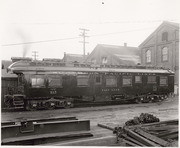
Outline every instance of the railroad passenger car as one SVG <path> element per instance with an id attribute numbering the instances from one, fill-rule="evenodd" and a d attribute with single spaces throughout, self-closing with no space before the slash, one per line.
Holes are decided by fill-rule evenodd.
<path id="1" fill-rule="evenodd" d="M 168 94 L 172 93 L 174 88 L 174 74 L 172 71 L 163 69 L 153 69 L 143 68 L 140 66 L 133 67 L 119 66 L 104 66 L 106 65 L 92 67 L 90 64 L 67 63 L 46 61 L 19 61 L 14 63 L 8 68 L 9 72 L 17 73 L 18 79 L 18 93 L 11 95 L 6 95 L 5 98 L 7 105 L 12 106 L 16 108 L 22 107 L 31 110 L 43 108 L 48 109 L 52 109 L 56 107 L 66 107 L 64 108 L 72 107 L 75 101 L 78 100 L 93 102 L 107 101 L 120 100 L 130 101 L 139 103 L 146 102 L 158 101 L 167 98 Z"/>

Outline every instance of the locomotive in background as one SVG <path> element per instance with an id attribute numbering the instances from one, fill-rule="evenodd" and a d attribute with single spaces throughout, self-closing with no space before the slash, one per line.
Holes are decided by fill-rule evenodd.
<path id="1" fill-rule="evenodd" d="M 147 102 L 160 101 L 165 99 L 169 94 L 174 92 L 174 74 L 171 70 L 159 69 L 148 68 L 141 66 L 133 66 L 113 65 L 106 65 L 92 66 L 91 64 L 69 63 L 65 63 L 61 61 L 46 60 L 40 61 L 33 61 L 30 59 L 22 59 L 24 60 L 17 61 L 10 65 L 7 72 L 16 74 L 18 77 L 18 84 L 17 88 L 9 89 L 10 91 L 5 95 L 4 100 L 5 105 L 10 108 L 25 108 L 26 110 L 47 109 L 52 109 L 60 107 L 68 108 L 73 106 L 76 101 L 79 100 L 86 102 L 101 102 L 118 100 L 123 101 L 135 102 L 140 103 Z"/>

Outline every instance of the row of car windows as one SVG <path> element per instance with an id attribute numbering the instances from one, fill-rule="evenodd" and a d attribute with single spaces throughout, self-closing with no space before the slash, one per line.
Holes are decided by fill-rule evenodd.
<path id="1" fill-rule="evenodd" d="M 62 87 L 62 83 L 63 81 L 62 76 L 57 76 L 59 77 L 49 77 L 48 80 L 48 86 L 51 87 Z M 34 87 L 41 87 L 45 86 L 45 78 L 39 77 L 32 77 L 31 80 L 31 86 Z M 82 86 L 88 86 L 89 84 L 89 76 L 87 75 L 78 75 L 77 78 L 77 86 L 81 87 Z M 105 85 L 108 87 L 117 87 L 118 80 L 116 76 L 106 76 L 105 79 Z M 132 86 L 132 84 L 133 76 L 122 76 L 122 86 Z M 159 84 L 162 86 L 166 86 L 168 83 L 168 77 L 166 76 L 160 76 L 160 80 Z M 156 76 L 147 76 L 147 83 L 150 84 L 155 84 L 157 83 Z M 141 84 L 142 82 L 142 76 L 137 75 L 139 76 L 134 76 L 134 83 Z M 95 79 L 95 84 L 97 85 L 101 85 L 102 83 L 102 77 L 100 76 L 96 76 Z"/>

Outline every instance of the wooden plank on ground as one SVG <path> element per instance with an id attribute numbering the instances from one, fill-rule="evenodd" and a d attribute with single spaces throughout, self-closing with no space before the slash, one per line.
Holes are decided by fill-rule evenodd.
<path id="1" fill-rule="evenodd" d="M 158 134 L 158 138 L 159 137 L 167 136 L 173 134 L 178 133 L 178 129 L 173 129 L 173 130 L 161 132 Z"/>
<path id="2" fill-rule="evenodd" d="M 151 146 L 160 147 L 160 145 L 155 143 L 156 142 L 153 142 L 149 140 L 138 134 L 131 130 L 126 127 L 124 129 L 127 133 L 128 135 L 142 143 L 146 145 L 147 146 Z"/>
<path id="3" fill-rule="evenodd" d="M 122 134 L 122 137 L 125 138 L 125 139 L 130 141 L 140 146 L 146 147 L 147 146 L 138 141 L 130 137 L 125 134 Z"/>
<path id="4" fill-rule="evenodd" d="M 113 131 L 115 129 L 111 127 L 103 124 L 98 123 L 98 126 L 104 128 L 108 129 Z"/>
<path id="5" fill-rule="evenodd" d="M 175 134 L 168 135 L 162 138 L 167 139 L 177 139 L 178 137 L 178 133 L 173 133 Z"/>
<path id="6" fill-rule="evenodd" d="M 135 132 L 144 137 L 162 146 L 167 146 L 170 144 L 168 142 L 158 137 L 148 133 L 144 131 L 139 128 L 135 129 Z"/>
<path id="7" fill-rule="evenodd" d="M 128 140 L 124 139 L 122 139 L 123 141 L 124 142 L 130 146 L 139 147 L 140 147 L 140 146 Z"/>
<path id="8" fill-rule="evenodd" d="M 178 125 L 178 119 L 173 119 L 175 120 L 159 121 L 161 122 L 148 123 L 136 125 L 128 126 L 129 128 L 133 127 L 131 128 L 138 127 L 143 127 L 157 125 L 164 125 L 162 124 L 167 125 Z"/>
<path id="9" fill-rule="evenodd" d="M 163 125 L 161 124 L 170 125 L 178 125 L 178 119 L 173 119 L 175 120 L 170 120 L 157 122 L 145 124 L 141 124 L 144 126 L 148 126 L 157 125 Z"/>
<path id="10" fill-rule="evenodd" d="M 142 128 L 149 131 L 163 131 L 175 129 L 178 129 L 178 125 L 165 125 L 163 126 L 156 126 L 142 127 Z"/>

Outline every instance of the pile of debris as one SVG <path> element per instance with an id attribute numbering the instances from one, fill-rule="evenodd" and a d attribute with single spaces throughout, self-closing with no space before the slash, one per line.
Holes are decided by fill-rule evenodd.
<path id="1" fill-rule="evenodd" d="M 129 146 L 153 146 L 157 147 L 164 146 L 162 147 L 171 146 L 177 146 L 178 142 L 177 143 L 178 137 L 178 120 L 174 120 L 164 121 L 160 122 L 160 120 L 152 115 L 150 114 L 141 114 L 140 117 L 136 117 L 133 119 L 126 122 L 124 127 L 115 127 L 113 131 L 114 134 L 116 134 L 117 142 L 117 143 L 121 141 L 122 142 Z"/>
<path id="2" fill-rule="evenodd" d="M 117 143 L 122 144 L 128 146 L 133 146 L 137 147 L 142 146 L 161 147 L 174 146 L 178 147 L 178 119 L 174 120 L 162 121 L 160 122 L 159 118 L 156 117 L 150 114 L 145 113 L 142 113 L 139 117 L 135 117 L 132 119 L 127 121 L 124 126 L 120 127 L 119 126 L 114 128 L 106 125 L 100 124 L 97 125 L 99 126 L 108 129 L 112 130 L 114 135 L 115 133 L 116 135 L 116 139 Z"/>
<path id="3" fill-rule="evenodd" d="M 129 120 L 124 124 L 127 126 L 135 125 L 148 123 L 159 122 L 160 120 L 160 119 L 156 117 L 151 114 L 145 113 L 140 113 L 142 114 L 138 117 L 134 117 L 134 119 Z"/>

